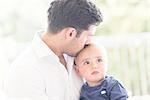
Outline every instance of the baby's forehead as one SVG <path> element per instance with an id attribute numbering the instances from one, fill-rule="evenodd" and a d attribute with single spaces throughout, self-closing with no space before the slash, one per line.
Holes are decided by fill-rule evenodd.
<path id="1" fill-rule="evenodd" d="M 86 52 L 89 51 L 96 51 L 94 52 L 98 51 L 102 52 L 107 50 L 103 47 L 105 46 L 99 45 L 91 44 L 87 46 L 83 49 L 82 49 L 80 53 Z"/>
<path id="2" fill-rule="evenodd" d="M 106 49 L 102 46 L 100 45 L 96 45 L 92 44 L 87 46 L 78 53 L 77 58 L 79 56 L 88 55 L 90 53 L 95 54 L 96 52 L 97 56 L 99 56 L 97 55 L 101 56 L 106 53 Z"/>

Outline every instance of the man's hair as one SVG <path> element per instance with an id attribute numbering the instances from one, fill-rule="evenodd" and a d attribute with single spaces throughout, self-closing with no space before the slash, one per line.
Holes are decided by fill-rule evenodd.
<path id="1" fill-rule="evenodd" d="M 55 33 L 56 33 L 67 27 L 72 27 L 76 29 L 78 33 L 80 33 L 84 30 L 88 30 L 89 26 L 94 25 L 98 25 L 103 20 L 102 17 L 100 10 L 91 2 L 87 0 L 54 0 L 51 4 L 50 8 L 48 10 L 48 31 Z"/>

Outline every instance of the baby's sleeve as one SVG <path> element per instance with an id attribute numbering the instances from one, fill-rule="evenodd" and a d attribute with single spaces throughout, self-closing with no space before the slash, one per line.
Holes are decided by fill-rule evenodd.
<path id="1" fill-rule="evenodd" d="M 118 82 L 115 84 L 114 85 L 110 91 L 110 100 L 127 100 L 128 96 L 126 89 Z"/>

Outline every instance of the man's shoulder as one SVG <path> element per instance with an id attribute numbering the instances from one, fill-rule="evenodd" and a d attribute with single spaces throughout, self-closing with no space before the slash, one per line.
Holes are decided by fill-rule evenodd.
<path id="1" fill-rule="evenodd" d="M 36 59 L 36 55 L 35 55 L 33 50 L 31 46 L 26 47 L 20 54 L 17 55 L 17 56 L 12 62 L 10 65 L 10 70 L 13 69 L 13 70 L 22 69 L 32 68 L 33 64 L 35 63 L 37 58 Z"/>
<path id="2" fill-rule="evenodd" d="M 17 63 L 19 62 L 19 63 L 33 59 L 35 56 L 34 52 L 31 46 L 29 46 L 25 48 L 21 53 L 17 55 L 16 59 L 12 62 Z"/>

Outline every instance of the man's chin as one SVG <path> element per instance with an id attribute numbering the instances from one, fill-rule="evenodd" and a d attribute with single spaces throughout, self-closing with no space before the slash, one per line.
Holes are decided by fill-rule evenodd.
<path id="1" fill-rule="evenodd" d="M 72 57 L 76 57 L 78 54 L 78 53 L 83 49 L 79 50 L 75 53 L 69 54 L 68 55 Z"/>
<path id="2" fill-rule="evenodd" d="M 77 54 L 67 54 L 72 57 L 76 57 Z"/>

